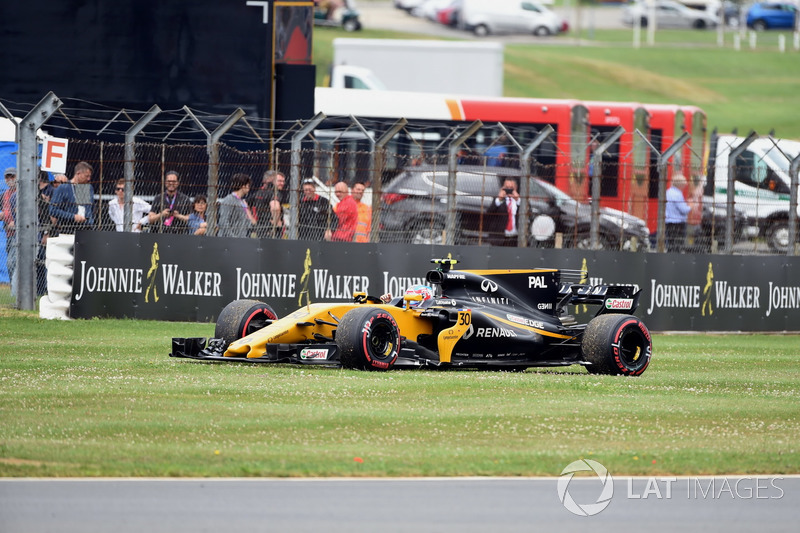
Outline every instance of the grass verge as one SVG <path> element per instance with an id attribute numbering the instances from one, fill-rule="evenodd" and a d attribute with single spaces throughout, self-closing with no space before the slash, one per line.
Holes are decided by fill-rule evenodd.
<path id="1" fill-rule="evenodd" d="M 800 472 L 799 359 L 796 336 L 656 336 L 653 364 L 639 379 L 588 375 L 582 367 L 514 373 L 459 371 L 399 371 L 375 373 L 304 367 L 196 363 L 167 357 L 171 335 L 211 335 L 213 325 L 120 320 L 44 321 L 27 312 L 0 310 L 0 476 L 491 476 L 556 475 L 570 462 L 581 457 L 595 458 L 615 474 L 784 474 Z"/>

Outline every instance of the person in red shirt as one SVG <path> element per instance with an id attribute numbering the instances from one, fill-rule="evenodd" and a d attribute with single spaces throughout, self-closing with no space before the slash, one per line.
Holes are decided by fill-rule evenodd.
<path id="1" fill-rule="evenodd" d="M 356 202 L 349 193 L 349 188 L 345 182 L 341 181 L 334 185 L 334 194 L 339 200 L 335 210 L 338 220 L 337 228 L 332 235 L 332 241 L 353 242 L 358 220 L 358 206 Z"/>

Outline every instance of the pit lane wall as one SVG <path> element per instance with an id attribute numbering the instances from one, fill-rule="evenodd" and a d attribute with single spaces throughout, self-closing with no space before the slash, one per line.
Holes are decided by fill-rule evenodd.
<path id="1" fill-rule="evenodd" d="M 545 267 L 588 270 L 588 284 L 637 284 L 643 291 L 637 315 L 654 331 L 798 331 L 800 322 L 800 279 L 790 273 L 800 271 L 800 257 L 692 255 L 517 248 L 340 243 L 96 232 L 79 232 L 75 239 L 70 318 L 112 317 L 157 320 L 211 322 L 228 302 L 244 297 L 269 302 L 280 316 L 310 302 L 349 300 L 355 290 L 377 295 L 389 292 L 396 295 L 411 285 L 423 282 L 425 273 L 433 267 L 429 259 L 450 256 L 460 261 L 456 269 L 519 268 Z M 575 305 L 569 310 L 580 321 L 589 321 L 592 309 Z M 491 299 L 491 293 L 479 297 Z"/>

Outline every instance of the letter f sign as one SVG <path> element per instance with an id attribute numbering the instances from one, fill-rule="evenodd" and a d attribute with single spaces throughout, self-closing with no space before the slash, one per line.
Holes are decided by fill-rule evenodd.
<path id="1" fill-rule="evenodd" d="M 57 173 L 65 173 L 66 171 L 68 140 L 59 138 L 48 137 L 43 140 L 42 155 L 42 162 L 41 169 L 45 171 Z"/>

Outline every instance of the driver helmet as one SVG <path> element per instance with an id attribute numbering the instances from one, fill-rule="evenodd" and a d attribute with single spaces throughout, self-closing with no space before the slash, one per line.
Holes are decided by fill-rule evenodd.
<path id="1" fill-rule="evenodd" d="M 428 286 L 420 284 L 416 284 L 406 289 L 405 295 L 421 295 L 423 300 L 410 301 L 409 304 L 412 307 L 416 307 L 422 304 L 426 300 L 430 299 L 434 297 L 434 293 L 432 288 Z"/>

